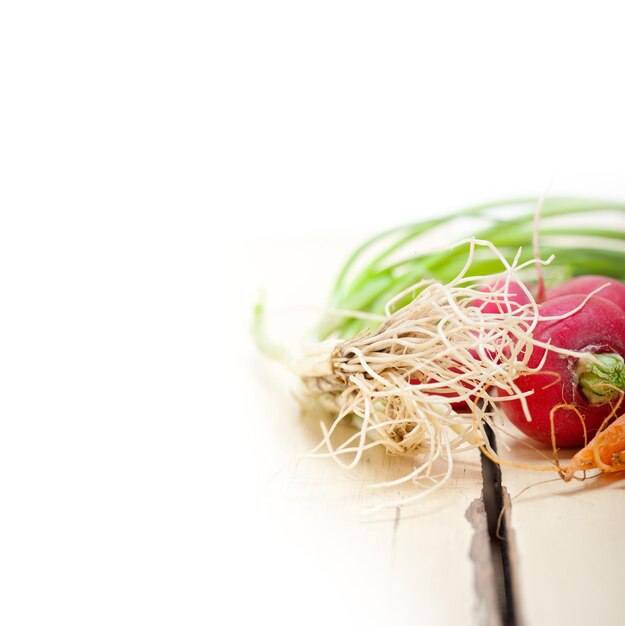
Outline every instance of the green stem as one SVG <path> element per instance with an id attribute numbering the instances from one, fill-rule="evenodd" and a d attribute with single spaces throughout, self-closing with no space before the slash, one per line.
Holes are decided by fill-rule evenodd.
<path id="1" fill-rule="evenodd" d="M 617 353 L 602 353 L 600 354 L 592 354 L 587 358 L 579 359 L 577 366 L 578 382 L 585 397 L 592 404 L 604 404 L 613 400 L 620 396 L 625 388 L 625 360 Z"/>
<path id="2" fill-rule="evenodd" d="M 438 252 L 419 252 L 420 248 L 429 247 L 428 234 L 444 226 L 455 233 L 457 225 L 468 236 L 491 241 L 510 261 L 519 248 L 523 249 L 521 262 L 533 258 L 533 237 L 534 215 L 537 198 L 522 198 L 477 206 L 439 218 L 434 218 L 388 230 L 373 237 L 361 245 L 351 256 L 337 277 L 330 299 L 330 308 L 379 313 L 387 301 L 404 289 L 424 278 L 430 278 L 444 282 L 452 279 L 462 266 L 466 257 L 466 246 Z M 546 198 L 541 211 L 540 232 L 540 248 L 543 259 L 554 253 L 556 261 L 545 273 L 562 278 L 583 274 L 599 274 L 625 280 L 625 227 L 621 218 L 625 211 L 625 204 L 606 201 L 566 198 Z M 358 332 L 368 325 L 361 319 L 328 317 L 318 328 L 320 338 L 336 335 L 346 337 Z M 476 258 L 476 263 L 469 274 L 499 273 L 504 269 L 496 261 Z M 610 222 L 615 227 L 609 229 L 593 226 L 594 212 L 611 212 Z M 567 219 L 575 214 L 589 216 L 588 227 L 578 226 Z"/>

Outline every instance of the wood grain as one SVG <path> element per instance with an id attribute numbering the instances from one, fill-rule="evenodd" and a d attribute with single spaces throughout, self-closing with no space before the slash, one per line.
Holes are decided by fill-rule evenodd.
<path id="1" fill-rule="evenodd" d="M 323 618 L 325 623 L 338 624 L 342 615 L 350 615 L 350 623 L 440 624 L 478 624 L 480 613 L 470 552 L 474 530 L 465 514 L 471 503 L 481 495 L 481 475 L 478 453 L 467 453 L 458 459 L 453 478 L 443 488 L 402 511 L 393 507 L 368 515 L 365 510 L 372 504 L 397 499 L 398 490 L 377 491 L 371 488 L 374 483 L 392 479 L 409 470 L 412 463 L 374 450 L 354 470 L 346 471 L 330 459 L 309 458 L 304 455 L 320 440 L 319 415 L 303 415 L 293 395 L 297 393 L 297 382 L 278 367 L 259 358 L 249 346 L 249 365 L 254 409 L 247 418 L 256 422 L 254 448 L 245 453 L 255 460 L 256 506 L 245 509 L 246 519 L 254 520 L 256 539 L 247 563 L 263 561 L 271 551 L 272 569 L 259 575 L 256 583 L 267 597 L 280 598 L 281 614 L 287 624 L 288 608 L 306 602 L 306 611 L 297 610 L 298 622 L 310 623 Z M 355 241 L 353 236 L 334 243 L 317 239 L 273 242 L 253 250 L 256 268 L 265 280 L 269 306 L 280 318 L 273 328 L 283 337 L 297 335 L 297 310 L 306 312 L 306 305 L 324 303 L 330 279 Z M 310 272 L 310 259 L 315 258 L 315 272 Z"/>
<path id="2" fill-rule="evenodd" d="M 622 520 L 625 515 L 625 473 L 601 476 L 581 482 L 564 483 L 554 475 L 502 466 L 503 482 L 512 496 L 511 523 L 516 540 L 518 589 L 525 625 L 555 624 L 580 625 L 590 623 L 620 623 L 620 602 L 621 584 L 619 571 L 625 558 L 625 544 L 621 537 Z M 501 452 L 504 458 L 531 464 L 546 464 L 537 454 L 520 442 L 509 440 L 510 450 Z M 561 462 L 565 463 L 572 454 L 560 452 Z M 549 454 L 549 450 L 543 449 L 542 453 Z"/>

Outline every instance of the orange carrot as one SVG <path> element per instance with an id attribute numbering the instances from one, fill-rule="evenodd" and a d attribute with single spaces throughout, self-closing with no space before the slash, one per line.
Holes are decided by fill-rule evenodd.
<path id="1" fill-rule="evenodd" d="M 565 471 L 564 480 L 569 481 L 577 471 L 581 471 L 596 468 L 600 469 L 606 472 L 625 470 L 625 413 L 604 430 L 600 431 L 591 441 L 574 456 Z"/>

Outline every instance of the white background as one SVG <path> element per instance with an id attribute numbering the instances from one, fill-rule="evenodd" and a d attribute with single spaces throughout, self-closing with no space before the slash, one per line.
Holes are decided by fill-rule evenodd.
<path id="1" fill-rule="evenodd" d="M 624 198 L 623 149 L 625 145 L 622 18 L 617 3 L 393 2 L 4 2 L 0 11 L 0 513 L 0 621 L 4 624 L 209 624 L 256 617 L 263 600 L 257 577 L 274 575 L 273 567 L 290 567 L 296 579 L 298 559 L 255 544 L 262 535 L 243 512 L 256 511 L 259 425 L 249 418 L 258 399 L 250 395 L 249 307 L 261 286 L 277 281 L 262 270 L 288 263 L 309 277 L 318 263 L 314 255 L 259 262 L 253 251 L 270 249 L 276 238 L 359 236 L 388 225 L 504 196 L 560 193 Z M 275 613 L 274 623 L 290 623 L 298 594 Z M 322 617 L 325 610 L 311 602 L 306 614 Z M 250 571 L 247 554 L 257 559 Z"/>

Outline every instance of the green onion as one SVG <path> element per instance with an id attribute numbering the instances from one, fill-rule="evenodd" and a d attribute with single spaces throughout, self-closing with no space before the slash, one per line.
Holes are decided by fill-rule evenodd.
<path id="1" fill-rule="evenodd" d="M 432 247 L 428 240 L 436 229 L 443 227 L 451 232 L 462 232 L 457 238 L 473 237 L 490 241 L 511 261 L 522 247 L 520 262 L 533 259 L 534 222 L 538 198 L 521 198 L 472 207 L 447 216 L 405 225 L 378 234 L 358 247 L 340 271 L 331 293 L 329 305 L 334 310 L 363 312 L 381 314 L 389 300 L 422 279 L 433 279 L 445 282 L 452 280 L 463 267 L 469 245 L 446 250 L 418 252 Z M 601 200 L 556 197 L 545 199 L 540 212 L 539 240 L 541 257 L 556 256 L 552 266 L 545 269 L 545 280 L 555 282 L 576 275 L 599 274 L 625 280 L 625 204 Z M 371 323 L 357 317 L 328 315 L 317 330 L 320 338 L 335 336 L 347 338 L 369 327 Z M 478 276 L 499 273 L 504 269 L 497 259 L 486 257 L 476 259 L 468 275 Z"/>

